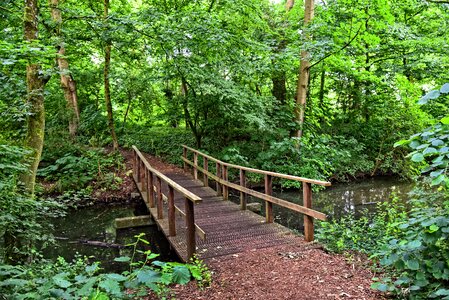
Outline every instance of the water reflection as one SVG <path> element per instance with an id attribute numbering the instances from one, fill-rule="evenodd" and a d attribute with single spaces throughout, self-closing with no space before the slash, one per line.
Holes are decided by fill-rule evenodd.
<path id="1" fill-rule="evenodd" d="M 161 254 L 161 260 L 175 260 L 176 256 L 170 249 L 168 242 L 156 226 L 149 226 L 136 228 L 116 230 L 115 223 L 116 218 L 128 217 L 145 213 L 145 207 L 128 205 L 117 206 L 107 205 L 103 205 L 79 209 L 80 210 L 70 210 L 65 217 L 59 218 L 53 222 L 54 228 L 53 233 L 57 240 L 57 244 L 45 249 L 44 256 L 48 258 L 54 258 L 61 256 L 68 260 L 72 260 L 78 253 L 83 256 L 91 257 L 90 261 L 100 261 L 103 267 L 108 270 L 118 270 L 123 264 L 113 262 L 114 258 L 120 256 L 132 256 L 132 248 L 124 246 L 136 241 L 135 236 L 142 232 L 146 233 L 144 238 L 151 243 L 148 246 L 141 244 L 139 250 L 149 250 Z"/>
<path id="2" fill-rule="evenodd" d="M 343 184 L 336 184 L 322 191 L 313 193 L 313 208 L 328 215 L 331 218 L 339 218 L 351 212 L 353 212 L 357 218 L 363 210 L 367 210 L 371 213 L 375 213 L 376 206 L 377 202 L 390 201 L 392 196 L 396 195 L 405 202 L 408 193 L 413 187 L 412 183 L 406 182 L 393 178 L 376 178 L 358 182 Z M 303 227 L 303 219 L 302 215 L 284 208 L 274 205 L 273 210 L 275 217 L 275 221 L 290 228 L 302 231 Z M 274 191 L 273 196 L 295 203 L 302 205 L 302 191 L 298 190 L 289 190 L 287 191 Z M 253 198 L 249 197 L 249 202 L 261 202 Z M 264 212 L 264 207 L 262 207 L 262 215 Z"/>

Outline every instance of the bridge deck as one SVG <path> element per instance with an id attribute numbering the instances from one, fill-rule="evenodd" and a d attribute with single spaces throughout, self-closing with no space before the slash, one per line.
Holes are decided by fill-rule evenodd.
<path id="1" fill-rule="evenodd" d="M 195 205 L 194 212 L 196 224 L 205 232 L 206 236 L 204 240 L 196 236 L 197 253 L 201 259 L 207 260 L 219 256 L 242 253 L 249 250 L 264 248 L 294 242 L 294 236 L 289 229 L 278 224 L 265 222 L 265 218 L 253 212 L 240 210 L 240 206 L 230 201 L 224 200 L 216 195 L 216 191 L 209 187 L 204 187 L 201 181 L 195 180 L 190 176 L 185 174 L 165 174 L 165 175 L 193 193 L 202 198 L 202 202 Z M 159 227 L 167 237 L 172 246 L 184 262 L 187 258 L 186 231 L 185 221 L 181 214 L 176 214 L 176 236 L 170 237 L 168 233 L 168 222 L 166 214 L 163 219 L 156 219 L 157 214 L 156 208 L 148 208 Z M 184 197 L 175 191 L 175 205 L 185 212 L 184 203 Z M 166 193 L 167 187 L 162 186 L 162 191 Z M 146 193 L 141 193 L 146 203 Z M 141 185 L 137 184 L 140 192 Z"/>

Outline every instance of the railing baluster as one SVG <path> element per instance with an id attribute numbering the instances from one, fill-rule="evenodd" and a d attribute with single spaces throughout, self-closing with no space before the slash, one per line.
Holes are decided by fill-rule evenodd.
<path id="1" fill-rule="evenodd" d="M 187 148 L 183 146 L 183 156 L 186 160 L 187 158 Z M 183 167 L 184 171 L 187 172 L 188 170 L 188 166 L 186 162 L 184 160 Z"/>
<path id="2" fill-rule="evenodd" d="M 137 154 L 135 150 L 133 152 L 133 175 L 137 177 Z"/>
<path id="3" fill-rule="evenodd" d="M 217 196 L 221 196 L 222 194 L 222 187 L 221 183 L 217 181 L 216 184 L 216 188 Z M 217 161 L 216 163 L 216 176 L 219 178 L 221 178 L 221 166 Z"/>
<path id="4" fill-rule="evenodd" d="M 142 163 L 142 191 L 144 194 L 147 190 L 147 183 L 148 185 L 147 178 L 147 169 L 143 161 Z"/>
<path id="5" fill-rule="evenodd" d="M 194 205 L 194 203 L 187 198 L 185 198 L 185 211 L 186 215 L 187 235 L 187 259 L 188 261 L 192 257 L 195 252 L 196 249 L 195 230 Z"/>
<path id="6" fill-rule="evenodd" d="M 223 198 L 224 200 L 228 200 L 229 193 L 229 189 L 227 185 L 225 183 L 223 186 Z M 222 168 L 223 172 L 223 180 L 228 181 L 228 167 L 225 165 L 224 164 Z"/>
<path id="7" fill-rule="evenodd" d="M 246 210 L 246 204 L 247 202 L 246 197 L 247 197 L 245 192 L 240 191 L 240 206 L 241 210 Z M 246 187 L 246 174 L 245 170 L 241 169 L 240 170 L 240 184 L 242 187 Z"/>
<path id="8" fill-rule="evenodd" d="M 203 182 L 205 187 L 209 186 L 208 185 L 208 174 L 207 176 L 208 168 L 208 161 L 207 157 L 203 157 L 203 167 L 204 171 L 203 176 Z"/>
<path id="9" fill-rule="evenodd" d="M 314 230 L 313 217 L 306 215 L 304 215 L 304 230 L 305 240 L 309 242 L 313 241 L 314 239 Z M 303 206 L 308 208 L 312 208 L 312 194 L 311 183 L 303 182 Z"/>
<path id="10" fill-rule="evenodd" d="M 197 180 L 198 178 L 198 168 L 197 170 L 198 164 L 198 154 L 195 152 L 193 153 L 194 157 L 194 179 Z"/>
<path id="11" fill-rule="evenodd" d="M 175 236 L 176 234 L 175 212 L 174 201 L 174 190 L 172 186 L 169 186 L 168 203 L 168 212 L 169 232 L 169 236 Z"/>
<path id="12" fill-rule="evenodd" d="M 155 176 L 157 177 L 157 218 L 159 219 L 163 219 L 163 200 L 161 186 L 162 186 L 161 182 L 161 178 L 159 176 Z"/>
<path id="13" fill-rule="evenodd" d="M 155 207 L 154 198 L 154 190 L 153 175 L 151 171 L 148 171 L 148 191 L 147 189 L 148 195 L 148 199 L 150 209 Z"/>
<path id="14" fill-rule="evenodd" d="M 273 217 L 273 207 L 271 202 L 267 201 L 265 201 L 266 215 L 266 222 L 269 223 L 273 223 L 274 218 Z M 271 196 L 272 194 L 272 176 L 267 174 L 265 176 L 265 194 Z"/>
<path id="15" fill-rule="evenodd" d="M 136 178 L 138 183 L 142 182 L 141 181 L 141 162 L 140 157 L 138 157 L 136 162 L 138 163 L 136 164 L 137 166 Z"/>

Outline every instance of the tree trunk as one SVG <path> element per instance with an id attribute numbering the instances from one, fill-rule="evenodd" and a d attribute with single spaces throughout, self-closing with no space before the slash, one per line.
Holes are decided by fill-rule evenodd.
<path id="1" fill-rule="evenodd" d="M 45 85 L 48 80 L 40 76 L 41 72 L 41 68 L 39 64 L 29 63 L 26 68 L 27 98 L 26 100 L 29 105 L 31 110 L 27 120 L 27 134 L 25 142 L 25 146 L 31 149 L 32 153 L 29 159 L 30 166 L 28 172 L 22 176 L 22 180 L 28 193 L 32 196 L 34 193 L 35 179 L 42 152 L 44 138 L 45 124 L 44 93 L 44 89 Z M 24 38 L 28 43 L 38 39 L 38 8 L 37 0 L 26 0 L 25 4 L 24 23 Z"/>
<path id="2" fill-rule="evenodd" d="M 306 101 L 308 85 L 310 69 L 309 55 L 307 51 L 303 50 L 301 52 L 300 72 L 297 87 L 296 97 L 295 114 L 295 120 L 298 124 L 299 128 L 294 134 L 295 137 L 301 137 L 303 133 L 304 119 L 304 113 L 306 105 Z M 305 0 L 305 8 L 304 23 L 304 27 L 307 27 L 308 23 L 313 19 L 314 11 L 314 0 Z M 309 36 L 305 36 L 305 39 L 309 39 Z"/>
<path id="3" fill-rule="evenodd" d="M 67 107 L 69 112 L 69 131 L 72 138 L 74 138 L 76 135 L 80 118 L 78 106 L 78 102 L 76 88 L 76 84 L 72 77 L 69 73 L 69 65 L 67 60 L 65 57 L 65 51 L 64 42 L 61 42 L 58 46 L 58 50 L 57 61 L 59 69 L 61 86 L 63 90 L 65 99 L 67 103 Z M 60 28 L 62 23 L 62 19 L 61 12 L 59 8 L 59 0 L 51 0 L 51 12 L 52 20 L 57 24 L 56 27 L 55 32 L 58 37 L 61 38 Z"/>
<path id="4" fill-rule="evenodd" d="M 105 55 L 104 70 L 104 94 L 106 107 L 107 111 L 108 125 L 110 130 L 113 143 L 113 147 L 114 151 L 118 150 L 119 145 L 118 144 L 117 137 L 115 131 L 114 123 L 112 106 L 110 92 L 109 74 L 110 70 L 111 50 L 111 44 L 108 37 L 104 50 Z M 104 0 L 104 21 L 107 22 L 109 4 L 109 0 Z"/>

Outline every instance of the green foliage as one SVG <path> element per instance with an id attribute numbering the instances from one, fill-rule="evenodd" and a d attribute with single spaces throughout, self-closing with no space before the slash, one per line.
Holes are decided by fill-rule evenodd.
<path id="1" fill-rule="evenodd" d="M 97 187 L 117 190 L 122 182 L 121 178 L 115 175 L 115 171 L 123 169 L 123 157 L 118 153 L 113 152 L 107 153 L 101 149 L 92 149 L 81 147 L 73 147 L 71 151 L 58 158 L 48 166 L 38 170 L 38 176 L 44 177 L 47 181 L 56 182 L 56 191 L 62 192 L 63 191 L 86 188 L 94 181 Z"/>
<path id="2" fill-rule="evenodd" d="M 449 162 L 448 153 L 449 155 L 449 114 L 444 117 L 440 118 L 438 122 L 432 126 L 427 128 L 422 132 L 412 135 L 409 139 L 405 139 L 395 143 L 395 147 L 407 145 L 413 150 L 408 155 L 412 161 L 420 165 L 421 173 L 424 174 L 428 174 L 432 181 L 431 184 L 436 186 L 442 185 L 449 189 L 449 178 L 447 174 L 447 169 Z M 448 88 L 449 84 L 445 83 L 440 90 L 432 90 L 418 101 L 422 104 L 427 104 L 429 100 L 436 100 L 442 95 L 449 94 Z"/>
<path id="3" fill-rule="evenodd" d="M 269 149 L 260 152 L 255 163 L 263 169 L 304 177 L 325 180 L 334 176 L 344 180 L 348 176 L 354 176 L 359 172 L 367 172 L 373 167 L 373 163 L 369 161 L 363 153 L 364 147 L 354 139 L 346 139 L 340 136 L 318 135 L 320 136 L 306 136 L 298 140 L 293 138 L 284 140 L 280 142 L 271 142 Z M 282 185 L 286 187 L 296 186 L 298 183 L 283 181 Z"/>
<path id="4" fill-rule="evenodd" d="M 141 151 L 166 159 L 168 162 L 180 165 L 182 161 L 180 158 L 182 151 L 181 145 L 185 144 L 190 146 L 194 146 L 194 139 L 186 129 L 182 128 L 169 128 L 163 127 L 141 128 L 137 127 L 129 131 L 121 137 L 120 142 L 124 147 L 130 147 L 135 144 Z"/>
<path id="5" fill-rule="evenodd" d="M 38 241 L 44 247 L 52 242 L 53 238 L 48 232 L 50 227 L 49 221 L 52 217 L 61 216 L 63 208 L 54 201 L 48 200 L 37 201 L 29 197 L 22 189 L 18 178 L 20 174 L 27 171 L 27 164 L 22 162 L 23 158 L 30 152 L 16 146 L 4 145 L 0 145 L 1 152 L 0 159 L 0 238 L 4 239 L 3 247 L 0 248 L 0 255 L 7 261 L 15 263 L 32 255 Z"/>
<path id="6" fill-rule="evenodd" d="M 371 286 L 376 289 L 393 292 L 398 295 L 404 296 L 414 299 L 427 299 L 431 298 L 444 299 L 449 299 L 447 283 L 449 279 L 449 247 L 448 243 L 449 235 L 449 202 L 446 196 L 442 195 L 431 197 L 426 194 L 425 198 L 419 198 L 411 202 L 413 207 L 409 214 L 409 218 L 399 223 L 393 224 L 394 229 L 399 233 L 396 238 L 391 239 L 373 255 L 380 260 L 380 264 L 386 269 L 386 275 Z"/>
<path id="7" fill-rule="evenodd" d="M 31 265 L 15 266 L 0 264 L 0 293 L 5 296 L 20 299 L 121 299 L 133 299 L 147 295 L 150 288 L 159 297 L 165 299 L 170 293 L 169 284 L 186 284 L 193 278 L 201 284 L 208 284 L 210 279 L 210 272 L 201 261 L 196 260 L 191 264 L 184 264 L 172 262 L 163 262 L 155 260 L 159 255 L 146 250 L 145 255 L 145 261 L 136 261 L 129 257 L 117 257 L 115 261 L 126 263 L 130 265 L 130 269 L 121 273 L 101 273 L 101 269 L 98 263 L 89 264 L 86 258 L 76 258 L 71 264 L 60 257 L 56 262 L 42 261 L 37 261 Z M 133 257 L 136 252 L 136 245 L 141 242 L 148 243 L 141 234 L 136 236 L 136 241 L 129 245 L 134 246 Z"/>
<path id="8" fill-rule="evenodd" d="M 320 222 L 317 231 L 317 239 L 324 244 L 326 249 L 333 252 L 356 251 L 368 254 L 372 254 L 386 244 L 390 239 L 398 237 L 400 231 L 397 229 L 397 225 L 407 220 L 406 208 L 397 197 L 393 197 L 391 201 L 378 203 L 375 214 L 370 214 L 365 210 L 358 219 L 351 213 L 338 220 L 334 220 L 327 222 Z"/>

